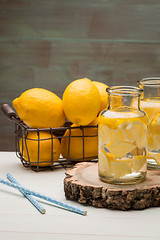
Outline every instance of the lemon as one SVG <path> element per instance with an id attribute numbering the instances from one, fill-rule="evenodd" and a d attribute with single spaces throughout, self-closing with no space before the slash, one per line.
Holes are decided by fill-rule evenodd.
<path id="1" fill-rule="evenodd" d="M 147 156 L 147 158 L 152 159 L 154 159 L 159 166 L 160 164 L 160 153 L 150 152 L 149 152 Z"/>
<path id="2" fill-rule="evenodd" d="M 132 112 L 128 111 L 126 112 L 118 111 L 114 111 L 108 110 L 102 115 L 100 114 L 98 118 L 98 122 L 99 124 L 101 123 L 107 126 L 112 129 L 116 129 L 121 128 L 119 129 L 123 130 L 120 125 L 123 124 L 127 125 L 127 124 L 131 123 L 131 124 L 135 122 L 139 122 L 147 126 L 148 122 L 148 119 L 145 114 L 143 117 L 139 117 L 137 116 L 137 112 Z"/>
<path id="3" fill-rule="evenodd" d="M 124 177 L 124 176 L 132 173 L 132 159 L 127 158 L 125 159 L 119 160 L 115 160 L 110 162 L 110 169 L 113 174 L 114 178 L 118 178 L 116 179 L 120 178 Z"/>
<path id="4" fill-rule="evenodd" d="M 63 104 L 61 99 L 56 95 L 50 91 L 40 88 L 32 88 L 22 93 L 21 96 L 13 100 L 13 106 L 16 110 L 17 113 L 21 120 L 25 123 L 30 127 L 35 128 L 44 128 L 55 127 L 59 127 L 63 125 L 65 121 L 65 115 L 63 109 Z"/>
<path id="5" fill-rule="evenodd" d="M 118 144 L 112 143 L 106 144 L 105 146 L 109 151 L 109 152 L 114 154 L 116 159 L 120 159 L 123 158 L 134 149 L 135 149 L 136 146 L 135 145 L 128 142 L 123 142 L 121 143 L 116 143 Z"/>
<path id="6" fill-rule="evenodd" d="M 99 133 L 99 147 L 102 147 L 107 144 L 112 142 L 117 144 L 118 143 L 122 142 L 126 139 L 125 138 L 121 130 L 119 129 L 111 129 L 105 125 L 103 124 L 99 124 L 98 135 Z"/>
<path id="7" fill-rule="evenodd" d="M 79 126 L 72 124 L 71 127 L 77 127 L 79 128 L 72 128 L 71 131 L 71 136 L 69 141 L 69 137 L 70 133 L 69 129 L 66 131 L 63 137 L 61 142 L 62 150 L 62 156 L 67 159 L 68 155 L 68 151 L 69 149 L 69 159 L 73 161 L 83 161 L 83 137 L 82 139 L 83 133 Z M 84 128 L 84 138 L 84 156 L 85 158 L 92 157 L 96 157 L 98 154 L 98 136 L 97 138 L 98 132 L 97 127 L 93 128 Z M 97 119 L 91 123 L 87 126 L 96 126 L 97 124 Z"/>
<path id="8" fill-rule="evenodd" d="M 39 166 L 50 166 L 52 163 L 52 155 L 53 157 L 53 161 L 57 161 L 60 155 L 61 150 L 61 146 L 59 140 L 55 138 L 54 140 L 53 138 L 53 155 L 52 152 L 52 144 L 51 135 L 49 132 L 43 131 L 45 132 L 40 131 L 39 133 Z M 26 139 L 26 145 L 24 139 L 21 139 L 19 143 L 20 149 L 20 151 L 26 161 L 30 161 L 31 165 L 36 166 L 38 163 L 37 164 L 38 158 L 38 137 L 37 132 L 29 132 Z M 55 137 L 54 134 L 53 137 Z M 28 151 L 28 155 L 27 153 Z M 29 154 L 29 158 L 28 156 Z"/>
<path id="9" fill-rule="evenodd" d="M 118 127 L 122 130 L 122 131 L 126 139 L 132 143 L 134 143 L 135 141 L 136 146 L 141 149 L 147 145 L 147 127 L 140 121 L 135 121 L 128 123 L 129 122 L 125 122 Z"/>
<path id="10" fill-rule="evenodd" d="M 154 143 L 154 147 L 155 145 L 154 150 L 158 151 L 160 148 L 160 135 L 154 135 L 153 137 Z"/>
<path id="11" fill-rule="evenodd" d="M 139 155 L 135 155 L 134 157 L 133 155 L 132 161 L 132 165 L 134 173 L 135 172 L 139 172 L 144 166 L 145 165 L 146 165 L 147 158 L 145 157 L 147 156 Z"/>
<path id="12" fill-rule="evenodd" d="M 160 114 L 157 114 L 150 123 L 149 126 L 149 130 L 150 134 L 160 135 Z"/>
<path id="13" fill-rule="evenodd" d="M 100 148 L 109 143 L 110 143 L 111 135 L 110 137 L 111 133 L 111 129 L 104 125 L 105 124 L 100 124 L 98 127 L 98 137 L 99 135 L 98 139 L 98 143 Z"/>
<path id="14" fill-rule="evenodd" d="M 156 116 L 159 112 L 160 114 L 160 98 L 148 98 L 146 99 L 141 101 L 141 109 L 143 109 L 145 111 L 149 118 L 149 122 L 151 122 L 155 115 Z"/>
<path id="15" fill-rule="evenodd" d="M 120 143 L 126 140 L 125 139 L 125 138 L 122 131 L 119 129 L 114 129 L 116 130 L 112 130 L 110 136 L 111 136 L 111 140 L 110 138 L 111 142 L 114 142 L 116 144 Z"/>
<path id="16" fill-rule="evenodd" d="M 152 151 L 153 150 L 157 151 L 159 148 L 159 144 L 155 144 L 157 143 L 155 142 L 153 137 L 154 136 L 150 135 L 148 137 L 148 151 Z"/>
<path id="17" fill-rule="evenodd" d="M 110 168 L 110 158 L 112 158 L 112 156 L 108 155 L 111 153 L 106 153 L 104 150 L 100 149 L 99 148 L 98 155 L 98 167 L 100 174 L 105 176 L 105 175 L 109 176 L 111 175 Z"/>
<path id="18" fill-rule="evenodd" d="M 149 134 L 148 143 L 148 150 L 151 151 L 153 150 L 158 151 L 160 148 L 160 135 L 155 135 Z"/>
<path id="19" fill-rule="evenodd" d="M 115 155 L 112 153 L 107 153 L 101 149 L 99 149 L 98 161 L 99 169 L 100 174 L 106 176 L 117 178 L 117 179 L 129 174 L 132 173 L 132 159 L 127 158 L 119 160 L 117 160 L 115 159 Z"/>
<path id="20" fill-rule="evenodd" d="M 91 82 L 97 87 L 97 88 L 100 94 L 100 101 L 101 103 L 99 113 L 108 107 L 108 94 L 106 90 L 108 87 L 106 84 L 100 82 L 94 81 Z"/>
<path id="21" fill-rule="evenodd" d="M 110 105 L 111 109 L 112 109 L 120 107 L 124 106 L 123 105 L 122 96 L 118 96 L 114 95 L 111 97 L 111 107 Z"/>
<path id="22" fill-rule="evenodd" d="M 117 129 L 118 127 L 118 119 L 114 118 L 110 117 L 112 118 L 105 118 L 105 116 L 102 116 L 101 113 L 98 117 L 98 123 L 99 125 L 102 124 L 111 129 Z"/>
<path id="23" fill-rule="evenodd" d="M 123 122 L 123 123 L 119 125 L 119 127 L 123 133 L 125 137 L 125 139 L 133 143 L 135 141 L 135 137 L 133 135 L 133 126 L 134 126 L 132 122 L 128 123 L 129 122 Z"/>
<path id="24" fill-rule="evenodd" d="M 92 81 L 86 78 L 82 78 L 84 79 L 79 79 L 72 82 L 68 85 L 63 94 L 63 101 L 64 111 L 66 115 L 67 118 L 73 123 L 77 125 L 87 125 L 93 121 L 97 116 L 100 108 L 100 96 L 99 92 L 97 88 L 92 82 Z"/>
<path id="25" fill-rule="evenodd" d="M 149 151 L 156 150 L 156 152 L 159 148 L 160 150 L 160 114 L 157 114 L 150 123 L 149 126 L 149 132 L 148 143 L 148 147 Z"/>

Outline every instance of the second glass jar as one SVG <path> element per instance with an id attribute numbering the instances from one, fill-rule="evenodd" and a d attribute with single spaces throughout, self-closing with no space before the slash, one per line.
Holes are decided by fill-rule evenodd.
<path id="1" fill-rule="evenodd" d="M 148 148 L 147 161 L 147 165 L 148 169 L 160 169 L 160 77 L 153 77 L 149 78 L 145 78 L 140 81 L 138 81 L 139 87 L 143 89 L 143 93 L 140 105 L 141 105 L 141 109 L 145 111 L 148 116 L 149 120 L 148 133 Z"/>
<path id="2" fill-rule="evenodd" d="M 119 86 L 115 87 L 107 88 L 109 103 L 108 109 L 104 110 L 99 116 L 98 121 L 98 142 L 99 146 L 98 151 L 98 170 L 99 178 L 104 181 L 108 183 L 117 184 L 135 184 L 144 180 L 145 180 L 147 167 L 146 165 L 147 143 L 147 131 L 148 119 L 145 113 L 140 110 L 140 97 L 143 91 L 142 89 L 136 87 L 128 86 Z"/>

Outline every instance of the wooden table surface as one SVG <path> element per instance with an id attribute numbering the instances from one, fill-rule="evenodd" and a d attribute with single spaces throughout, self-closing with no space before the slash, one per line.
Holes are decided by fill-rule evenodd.
<path id="1" fill-rule="evenodd" d="M 41 200 L 41 204 L 46 208 L 46 214 L 41 214 L 18 190 L 10 188 L 6 185 L 0 184 L 0 199 L 1 203 L 0 212 L 0 239 L 4 240 L 7 239 L 20 239 L 45 240 L 52 239 L 59 240 L 65 239 L 105 240 L 115 240 L 119 239 L 128 240 L 160 239 L 160 229 L 159 225 L 160 217 L 160 208 L 151 208 L 139 211 L 121 211 L 95 208 L 91 206 L 83 206 L 76 202 L 69 201 L 65 199 L 63 187 L 63 182 L 65 175 L 65 169 L 59 169 L 52 171 L 39 172 L 37 173 L 23 167 L 20 161 L 16 156 L 14 152 L 0 152 L 0 178 L 6 178 L 6 173 L 10 173 L 24 186 L 62 201 L 87 210 L 87 216 L 83 216 L 64 210 L 55 207 Z"/>

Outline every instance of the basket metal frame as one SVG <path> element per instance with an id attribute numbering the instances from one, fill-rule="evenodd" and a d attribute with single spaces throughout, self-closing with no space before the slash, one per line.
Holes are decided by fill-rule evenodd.
<path id="1" fill-rule="evenodd" d="M 72 167 L 75 163 L 84 161 L 88 161 L 97 162 L 97 160 L 98 156 L 95 156 L 85 157 L 85 138 L 90 137 L 97 137 L 98 133 L 94 135 L 85 135 L 84 130 L 86 128 L 96 128 L 97 130 L 98 126 L 97 125 L 93 126 L 79 126 L 71 127 L 71 123 L 66 123 L 63 127 L 55 128 L 49 127 L 51 128 L 31 128 L 26 125 L 23 121 L 21 121 L 19 117 L 12 116 L 11 118 L 15 123 L 15 134 L 16 154 L 17 156 L 21 161 L 24 167 L 27 167 L 37 172 L 40 171 L 49 169 L 52 170 L 55 168 L 67 168 L 65 169 Z M 60 142 L 62 138 L 68 138 L 68 151 L 67 158 L 63 158 L 61 155 L 58 161 L 53 161 L 53 150 L 54 148 L 53 139 L 57 138 Z M 49 162 L 49 166 L 40 166 L 39 162 L 40 163 L 44 163 L 41 161 L 39 161 L 39 157 L 40 141 L 50 140 L 51 139 L 51 152 L 52 159 Z M 74 159 L 70 160 L 70 144 L 71 138 L 75 138 L 76 137 L 82 138 L 83 150 L 83 157 L 81 158 Z M 37 161 L 33 162 L 30 161 L 29 152 L 27 146 L 27 140 L 34 141 L 38 141 L 38 154 Z M 52 138 L 41 139 L 39 137 L 41 131 L 45 131 L 50 132 Z M 82 135 L 76 136 L 72 136 L 71 133 L 72 129 L 79 129 L 82 131 Z M 29 132 L 37 132 L 38 140 L 32 139 L 27 138 Z M 23 154 L 23 150 L 24 148 L 23 144 L 25 144 L 26 149 L 28 158 L 28 162 L 24 157 Z M 22 138 L 22 152 L 20 152 L 20 148 L 19 143 Z M 69 136 L 64 136 L 65 130 L 69 130 Z M 47 161 L 43 162 L 47 164 Z"/>

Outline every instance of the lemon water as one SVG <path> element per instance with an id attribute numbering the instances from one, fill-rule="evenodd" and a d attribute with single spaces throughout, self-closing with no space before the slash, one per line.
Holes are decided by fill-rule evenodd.
<path id="1" fill-rule="evenodd" d="M 142 109 L 146 112 L 149 118 L 148 135 L 148 148 L 147 161 L 147 165 L 148 169 L 160 169 L 160 77 L 151 77 L 147 78 L 144 78 L 137 82 L 138 83 L 140 88 L 143 89 L 143 95 L 141 95 L 141 100 L 140 104 Z"/>
<path id="2" fill-rule="evenodd" d="M 159 163 L 160 165 L 160 98 L 147 98 L 149 99 L 142 100 L 141 103 L 141 107 L 147 114 L 149 119 L 148 134 L 148 160 L 147 160 L 149 169 L 150 168 L 160 168 Z"/>
<path id="3" fill-rule="evenodd" d="M 138 110 L 125 107 L 121 107 L 116 109 L 104 111 L 99 117 L 98 130 L 98 163 L 99 175 L 100 179 L 104 181 L 109 183 L 120 184 L 132 184 L 143 181 L 146 176 L 146 157 L 147 135 L 147 127 L 148 119 L 144 113 Z"/>

